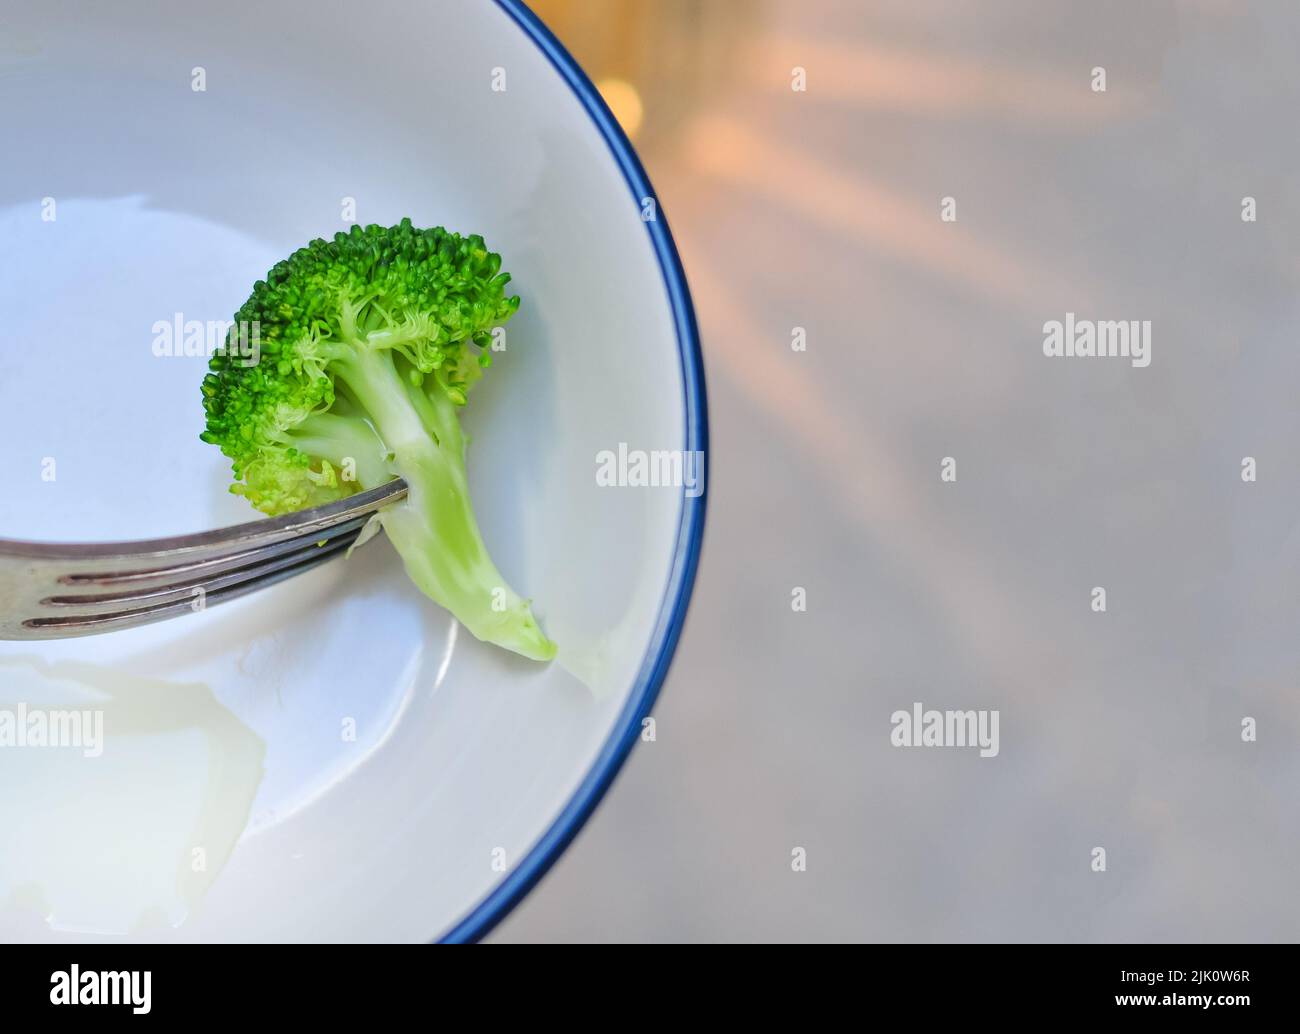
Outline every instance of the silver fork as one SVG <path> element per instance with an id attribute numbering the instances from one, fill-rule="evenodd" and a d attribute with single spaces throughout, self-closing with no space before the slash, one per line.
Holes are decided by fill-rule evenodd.
<path id="1" fill-rule="evenodd" d="M 37 640 L 75 637 L 135 627 L 188 613 L 268 587 L 343 554 L 354 543 L 373 513 L 406 497 L 407 484 L 398 478 L 388 484 L 321 507 L 194 535 L 130 542 L 61 544 L 0 539 L 0 640 Z"/>

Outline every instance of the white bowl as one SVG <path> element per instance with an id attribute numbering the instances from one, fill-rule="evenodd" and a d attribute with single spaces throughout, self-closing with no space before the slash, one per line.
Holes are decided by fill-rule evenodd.
<path id="1" fill-rule="evenodd" d="M 0 939 L 457 940 L 482 936 L 547 869 L 596 804 L 641 730 L 665 673 L 690 594 L 702 528 L 705 496 L 676 488 L 598 486 L 597 453 L 620 448 L 701 452 L 707 447 L 703 379 L 689 296 L 662 212 L 630 146 L 577 66 L 521 3 L 319 5 L 210 6 L 175 12 L 150 2 L 17 8 L 0 33 L 0 104 L 10 160 L 0 165 L 0 298 L 10 321 L 0 351 L 0 537 L 63 540 L 177 534 L 255 518 L 227 489 L 228 463 L 200 440 L 203 356 L 161 356 L 159 322 L 226 320 L 273 263 L 309 240 L 357 222 L 436 224 L 487 238 L 523 299 L 506 344 L 466 412 L 472 491 L 493 557 L 560 645 L 563 664 L 536 665 L 477 642 L 410 585 L 386 540 L 262 594 L 159 625 L 85 640 L 0 644 L 0 710 L 80 707 L 104 716 L 102 755 L 65 747 L 0 747 L 0 815 L 7 847 L 0 857 Z"/>

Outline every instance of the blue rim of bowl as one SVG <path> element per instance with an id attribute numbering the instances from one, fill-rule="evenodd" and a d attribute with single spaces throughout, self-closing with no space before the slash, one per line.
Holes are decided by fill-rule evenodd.
<path id="1" fill-rule="evenodd" d="M 629 699 L 596 760 L 563 810 L 525 857 L 484 899 L 440 938 L 445 943 L 473 942 L 488 934 L 548 871 L 590 816 L 626 760 L 658 696 L 678 641 L 694 583 L 704 527 L 708 474 L 698 497 L 684 496 L 670 578 L 653 635 Z M 629 186 L 638 209 L 646 197 L 655 199 L 655 218 L 644 222 L 662 272 L 673 315 L 680 355 L 685 401 L 685 451 L 703 454 L 707 473 L 708 433 L 704 372 L 695 316 L 681 261 L 656 194 L 631 144 L 590 80 L 559 41 L 521 0 L 495 1 L 539 48 L 575 94 L 607 143 Z"/>

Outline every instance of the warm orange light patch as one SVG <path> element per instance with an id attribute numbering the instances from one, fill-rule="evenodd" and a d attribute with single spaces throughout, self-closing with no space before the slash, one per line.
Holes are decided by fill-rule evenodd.
<path id="1" fill-rule="evenodd" d="M 634 138 L 643 121 L 644 109 L 640 94 L 635 86 L 625 80 L 611 77 L 600 80 L 596 86 L 615 117 L 630 138 Z"/>

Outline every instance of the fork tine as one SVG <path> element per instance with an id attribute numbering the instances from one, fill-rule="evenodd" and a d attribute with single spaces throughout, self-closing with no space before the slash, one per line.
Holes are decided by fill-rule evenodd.
<path id="1" fill-rule="evenodd" d="M 357 535 L 341 537 L 321 547 L 314 547 L 303 557 L 293 554 L 254 568 L 253 573 L 235 573 L 213 580 L 213 590 L 204 589 L 201 606 L 195 607 L 196 596 L 191 591 L 177 600 L 139 605 L 116 611 L 102 608 L 87 614 L 61 614 L 57 616 L 30 618 L 21 623 L 31 639 L 75 637 L 134 627 L 156 622 L 238 598 L 295 576 L 343 554 Z"/>
<path id="2" fill-rule="evenodd" d="M 74 602 L 79 599 L 102 599 L 142 597 L 153 591 L 164 591 L 171 587 L 182 588 L 197 584 L 217 574 L 281 555 L 305 549 L 360 530 L 371 517 L 363 515 L 314 533 L 309 537 L 301 536 L 232 553 L 182 561 L 178 563 L 117 572 L 85 573 L 66 573 L 57 578 L 58 583 L 65 586 L 130 587 L 124 592 L 72 597 L 56 596 L 40 602 Z"/>
<path id="3" fill-rule="evenodd" d="M 38 605 L 59 611 L 61 617 L 124 611 L 180 600 L 191 601 L 200 589 L 206 594 L 294 565 L 324 549 L 332 553 L 348 547 L 359 538 L 360 526 L 355 526 L 351 531 L 331 536 L 328 540 L 301 545 L 296 539 L 290 542 L 291 549 L 273 547 L 276 551 L 251 551 L 243 564 L 223 566 L 217 571 L 206 569 L 174 582 L 149 586 L 133 585 L 124 591 L 101 593 L 95 592 L 54 595 L 40 600 Z"/>
<path id="4" fill-rule="evenodd" d="M 193 609 L 193 599 L 201 588 L 207 602 L 221 602 L 275 583 L 329 559 L 354 543 L 373 514 L 407 496 L 406 482 L 396 479 L 383 486 L 318 508 L 195 535 L 130 542 L 86 543 L 46 543 L 0 539 L 0 640 L 52 639 L 110 631 L 179 615 Z"/>
<path id="5" fill-rule="evenodd" d="M 0 540 L 0 555 L 43 563 L 54 563 L 67 567 L 59 579 L 72 577 L 71 584 L 138 572 L 143 577 L 163 576 L 209 559 L 226 559 L 290 540 L 314 541 L 322 533 L 344 522 L 365 517 L 406 497 L 407 485 L 399 478 L 385 485 L 317 508 L 206 532 L 182 536 L 128 542 L 52 543 Z"/>

